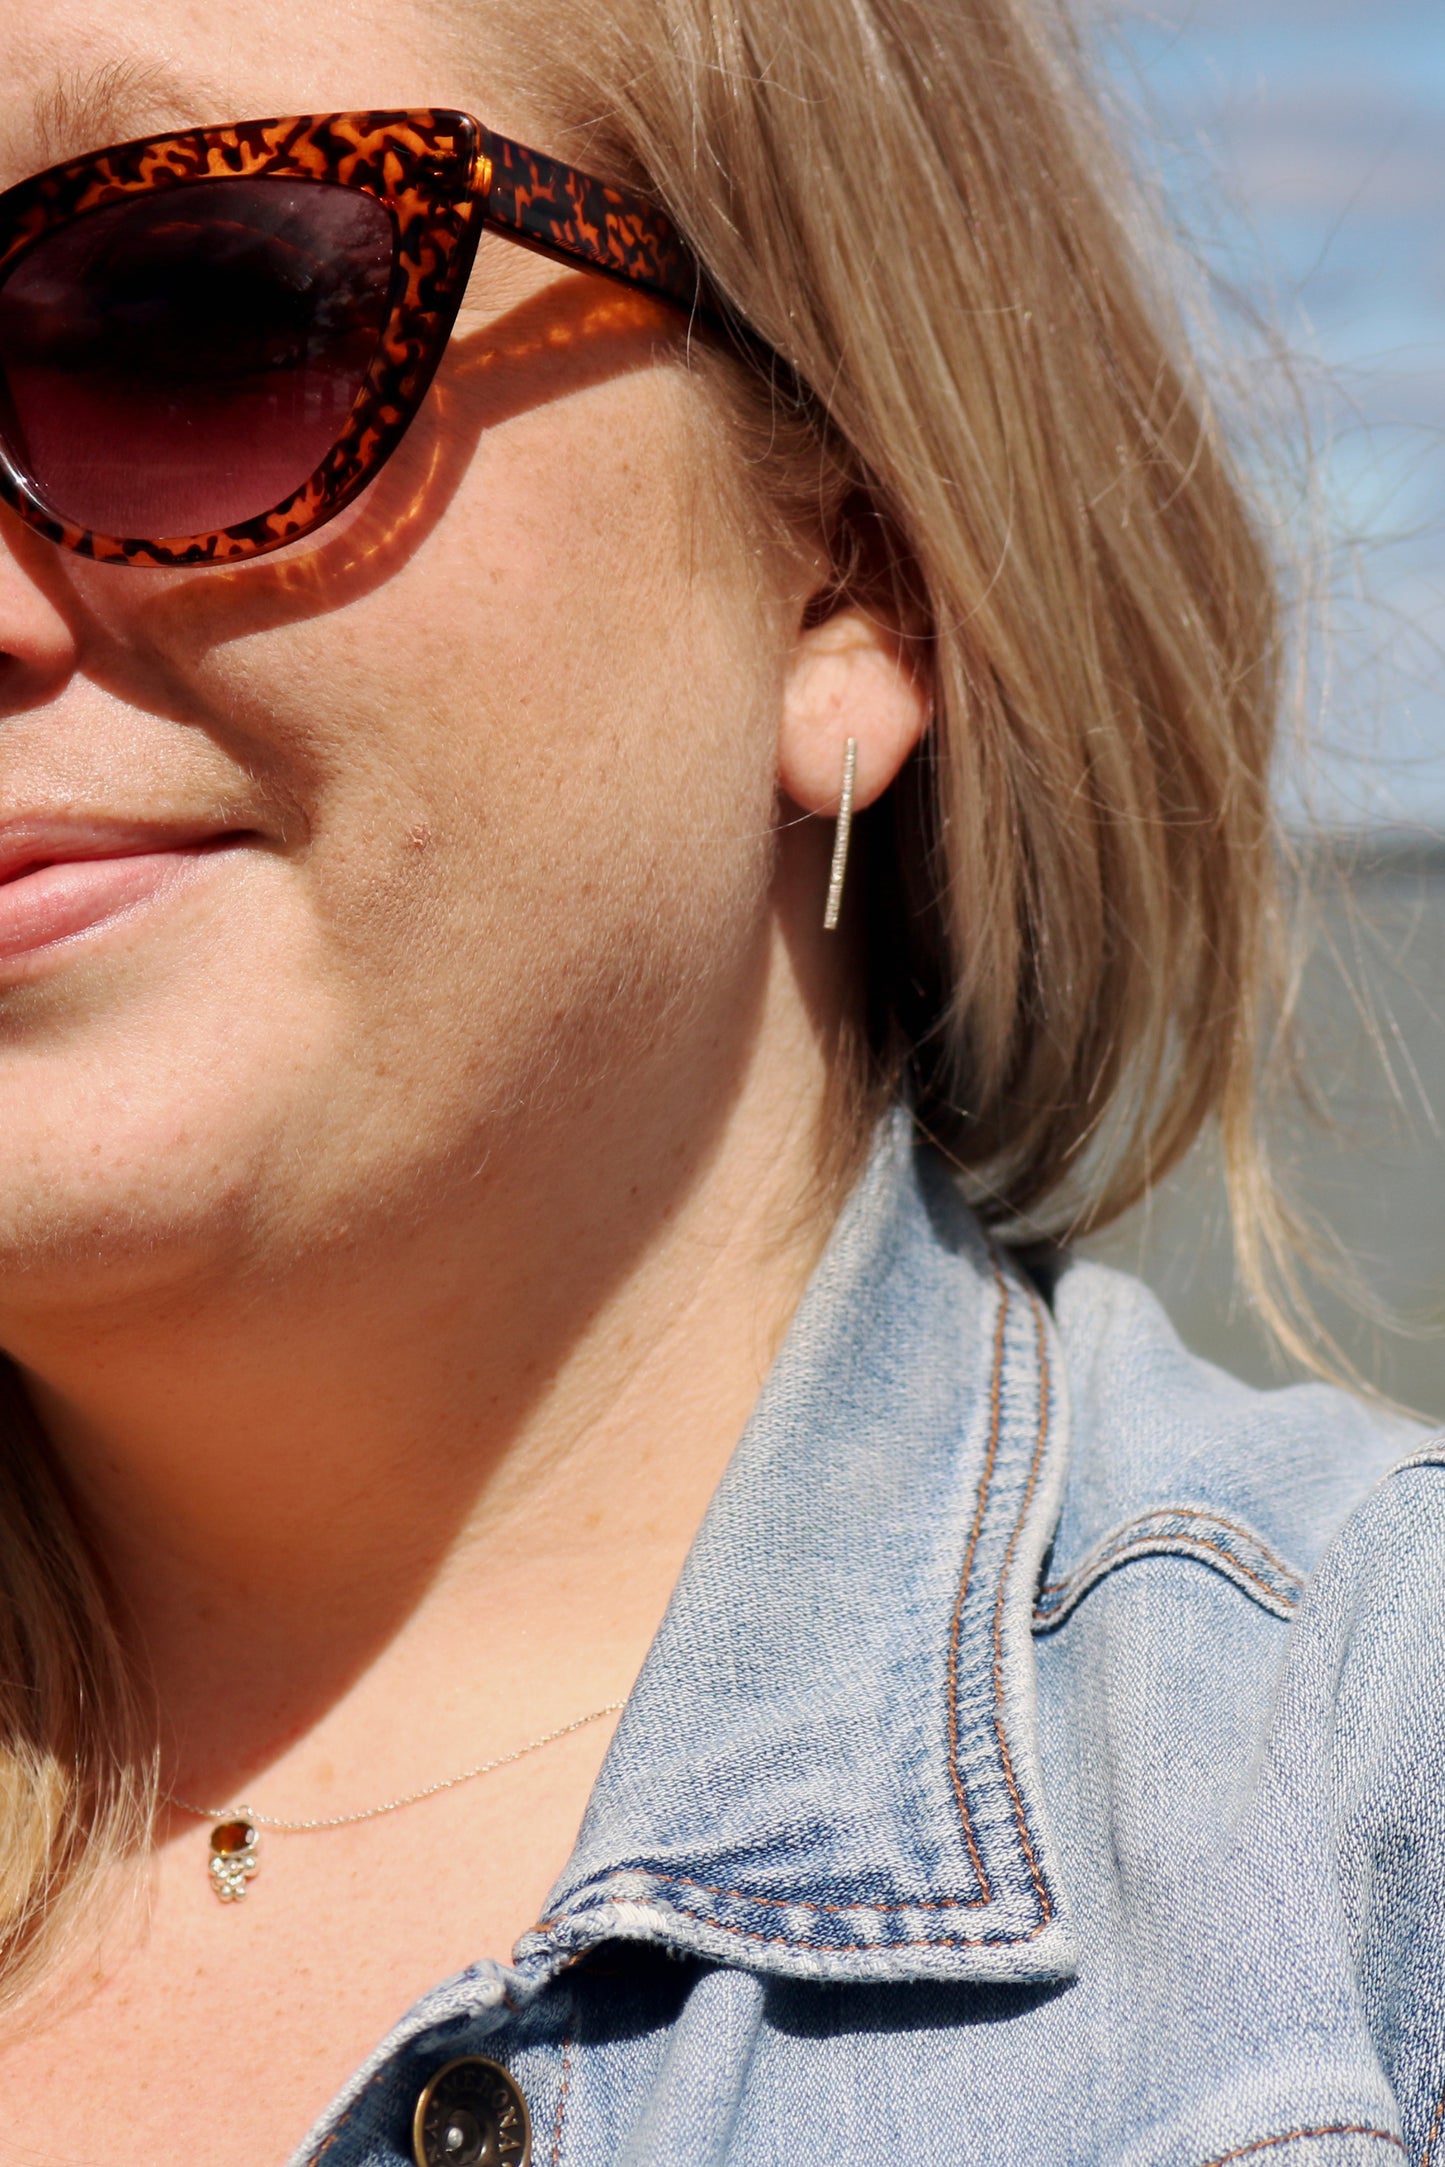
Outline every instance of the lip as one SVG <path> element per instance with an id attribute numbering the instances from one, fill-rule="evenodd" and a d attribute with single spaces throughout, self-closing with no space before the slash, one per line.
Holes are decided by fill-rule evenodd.
<path id="1" fill-rule="evenodd" d="M 108 825 L 48 826 L 14 823 L 0 829 L 0 963 L 13 962 L 122 918 L 193 878 L 209 858 L 244 838 L 234 831 L 196 830 L 182 831 Z"/>

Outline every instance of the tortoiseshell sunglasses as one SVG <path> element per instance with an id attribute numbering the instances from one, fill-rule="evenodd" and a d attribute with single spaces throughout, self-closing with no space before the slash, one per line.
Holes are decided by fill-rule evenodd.
<path id="1" fill-rule="evenodd" d="M 688 309 L 700 304 L 699 270 L 672 224 L 649 203 L 497 135 L 458 111 L 365 112 L 250 122 L 133 142 L 60 165 L 0 194 L 0 497 L 49 540 L 96 559 L 149 567 L 236 562 L 283 546 L 335 516 L 392 454 L 418 410 L 448 341 L 483 229 L 492 228 L 547 256 L 607 274 Z"/>

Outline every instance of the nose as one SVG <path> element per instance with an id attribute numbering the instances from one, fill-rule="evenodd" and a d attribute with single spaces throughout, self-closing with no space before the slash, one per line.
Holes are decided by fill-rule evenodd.
<path id="1" fill-rule="evenodd" d="M 76 635 L 60 600 L 63 590 L 53 545 L 28 530 L 9 510 L 0 506 L 0 718 L 42 705 L 60 690 L 77 665 Z"/>

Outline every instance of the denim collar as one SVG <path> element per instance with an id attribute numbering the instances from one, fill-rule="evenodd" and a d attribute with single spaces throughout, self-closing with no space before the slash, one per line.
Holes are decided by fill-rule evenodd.
<path id="1" fill-rule="evenodd" d="M 904 1115 L 885 1123 L 708 1513 L 607 1756 L 572 1857 L 540 1925 L 518 1945 L 516 1968 L 533 1988 L 591 1946 L 619 1936 L 758 1971 L 835 1980 L 1057 1980 L 1075 1969 L 1037 1760 L 1031 1612 L 1063 1485 L 1065 1426 L 1051 1322 L 1032 1288 L 988 1247 L 938 1159 L 915 1146 Z"/>
<path id="2" fill-rule="evenodd" d="M 1077 1969 L 1043 1793 L 1036 1734 L 1031 1611 L 1064 1485 L 1065 1417 L 1052 1322 L 1030 1286 L 986 1244 L 938 1159 L 915 1147 L 906 1115 L 885 1123 L 864 1176 L 843 1214 L 698 1536 L 600 1772 L 575 1850 L 539 1926 L 519 1943 L 513 1968 L 485 1959 L 420 1999 L 368 2059 L 292 2160 L 314 2167 L 347 2122 L 392 2112 L 386 2085 L 408 2056 L 484 2050 L 487 2034 L 542 2002 L 549 1982 L 598 1943 L 629 1939 L 751 1971 L 842 1982 L 1060 1980 Z"/>

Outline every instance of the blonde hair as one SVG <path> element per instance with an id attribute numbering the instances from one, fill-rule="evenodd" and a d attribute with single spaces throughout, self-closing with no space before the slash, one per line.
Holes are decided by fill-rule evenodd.
<path id="1" fill-rule="evenodd" d="M 650 186 L 678 221 L 728 307 L 786 366 L 749 365 L 756 486 L 831 535 L 839 590 L 880 588 L 926 648 L 936 712 L 924 753 L 868 824 L 869 1014 L 874 1051 L 908 1083 L 921 1119 L 962 1169 L 978 1209 L 1014 1234 L 1057 1235 L 1103 1226 L 1182 1156 L 1208 1117 L 1219 1116 L 1247 1273 L 1280 1245 L 1253 1125 L 1258 1018 L 1275 904 L 1269 770 L 1280 697 L 1277 582 L 1209 398 L 1136 231 L 1148 230 L 1140 192 L 1111 140 L 1077 37 L 1043 0 L 609 0 L 605 11 L 529 10 L 511 45 L 528 63 L 520 86 L 594 168 Z"/>
<path id="2" fill-rule="evenodd" d="M 1268 773 L 1277 706 L 1279 634 L 1275 581 L 1210 404 L 1134 233 L 1140 200 L 1102 122 L 1077 42 L 1039 0 L 608 0 L 604 8 L 527 10 L 511 44 L 530 72 L 519 84 L 580 164 L 649 186 L 683 227 L 712 284 L 748 332 L 725 398 L 754 486 L 780 515 L 823 526 L 839 592 L 881 598 L 926 659 L 936 702 L 931 734 L 901 783 L 863 823 L 868 1031 L 877 1070 L 908 1091 L 987 1218 L 1019 1237 L 1101 1226 L 1159 1178 L 1212 1115 L 1220 1119 L 1245 1263 L 1257 1281 L 1279 1225 L 1256 1151 L 1253 1106 L 1261 980 L 1274 908 Z M 12 1420 L 0 1514 L 0 1975 L 21 1985 L 100 1860 L 145 1820 L 144 1780 L 118 1776 L 138 1731 L 118 1641 L 60 1495 L 16 1467 L 35 1449 Z"/>
<path id="3" fill-rule="evenodd" d="M 105 1866 L 134 1850 L 151 1825 L 156 1783 L 152 1725 L 103 1585 L 13 1367 L 0 1361 L 0 2007 L 25 1995 L 64 1949 Z"/>

